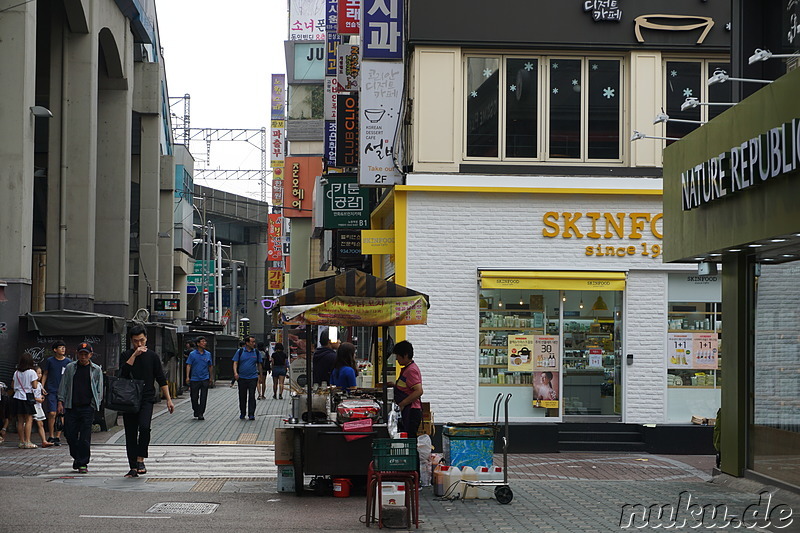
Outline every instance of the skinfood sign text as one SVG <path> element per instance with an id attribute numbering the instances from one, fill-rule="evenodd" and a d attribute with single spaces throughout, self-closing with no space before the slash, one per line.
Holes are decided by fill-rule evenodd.
<path id="1" fill-rule="evenodd" d="M 681 173 L 682 197 L 682 210 L 687 211 L 742 191 L 776 177 L 789 173 L 800 167 L 800 117 L 745 141 L 720 154 Z"/>
<path id="2" fill-rule="evenodd" d="M 546 212 L 543 217 L 542 235 L 547 238 L 581 239 L 585 238 L 597 240 L 626 239 L 638 240 L 651 237 L 659 241 L 664 237 L 658 225 L 664 215 L 647 213 L 569 212 Z M 612 244 L 598 243 L 585 247 L 585 256 L 610 257 L 624 257 L 639 254 L 655 259 L 662 254 L 661 244 L 642 241 L 635 244 Z"/>

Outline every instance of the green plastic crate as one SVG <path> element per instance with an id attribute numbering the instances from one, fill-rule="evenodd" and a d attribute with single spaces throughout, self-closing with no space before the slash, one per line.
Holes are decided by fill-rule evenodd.
<path id="1" fill-rule="evenodd" d="M 375 470 L 380 471 L 412 471 L 417 470 L 418 458 L 416 446 L 416 439 L 374 439 L 373 444 L 373 461 Z"/>

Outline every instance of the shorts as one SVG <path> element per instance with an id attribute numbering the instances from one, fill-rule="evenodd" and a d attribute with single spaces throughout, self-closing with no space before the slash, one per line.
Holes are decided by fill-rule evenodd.
<path id="1" fill-rule="evenodd" d="M 57 412 L 57 406 L 58 396 L 57 391 L 48 391 L 48 393 L 45 397 L 45 401 L 43 405 L 44 411 L 47 413 L 53 412 Z"/>
<path id="2" fill-rule="evenodd" d="M 287 368 L 284 366 L 276 366 L 272 368 L 272 375 L 273 379 L 276 379 L 280 377 L 285 377 L 287 374 Z"/>

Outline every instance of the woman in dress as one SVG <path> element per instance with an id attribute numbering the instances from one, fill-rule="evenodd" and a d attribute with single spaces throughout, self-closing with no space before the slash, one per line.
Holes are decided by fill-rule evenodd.
<path id="1" fill-rule="evenodd" d="M 34 404 L 27 401 L 26 393 L 33 393 L 38 386 L 38 376 L 34 369 L 34 365 L 32 357 L 29 353 L 23 353 L 20 357 L 18 365 L 13 377 L 14 396 L 13 397 L 13 411 L 17 416 L 17 430 L 19 437 L 19 448 L 30 449 L 39 448 L 30 441 L 32 426 L 32 419 L 35 412 Z"/>

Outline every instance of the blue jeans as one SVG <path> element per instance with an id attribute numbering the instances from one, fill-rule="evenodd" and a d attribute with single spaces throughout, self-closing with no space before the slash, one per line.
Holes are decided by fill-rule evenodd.
<path id="1" fill-rule="evenodd" d="M 88 465 L 90 458 L 91 434 L 93 418 L 95 412 L 92 406 L 83 406 L 65 410 L 64 431 L 64 435 L 68 443 L 70 455 L 74 460 L 74 466 L 79 467 Z"/>

